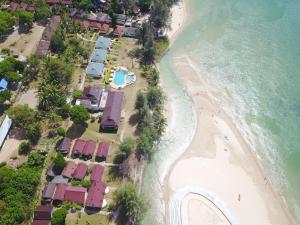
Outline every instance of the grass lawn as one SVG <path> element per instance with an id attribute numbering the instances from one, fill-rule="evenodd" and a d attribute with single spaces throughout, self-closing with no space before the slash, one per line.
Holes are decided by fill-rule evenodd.
<path id="1" fill-rule="evenodd" d="M 110 221 L 108 217 L 106 216 L 94 214 L 92 215 L 88 215 L 82 212 L 80 216 L 79 213 L 69 213 L 66 218 L 66 225 L 108 225 Z"/>

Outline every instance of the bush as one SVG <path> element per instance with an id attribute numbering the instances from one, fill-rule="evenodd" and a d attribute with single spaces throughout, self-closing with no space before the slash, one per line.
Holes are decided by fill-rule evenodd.
<path id="1" fill-rule="evenodd" d="M 52 216 L 51 223 L 53 225 L 65 225 L 65 220 L 67 213 L 67 209 L 63 207 L 64 208 L 60 208 L 55 211 Z"/>
<path id="2" fill-rule="evenodd" d="M 29 152 L 31 147 L 29 142 L 22 142 L 19 147 L 18 152 L 20 155 L 27 155 Z"/>
<path id="3" fill-rule="evenodd" d="M 58 135 L 64 137 L 65 137 L 66 133 L 66 130 L 62 127 L 58 127 L 60 128 L 56 128 L 58 129 L 56 130 Z"/>
<path id="4" fill-rule="evenodd" d="M 74 100 L 75 100 L 79 99 L 82 95 L 83 94 L 81 90 L 74 90 L 73 92 L 73 96 L 72 94 Z"/>
<path id="5" fill-rule="evenodd" d="M 57 169 L 61 171 L 65 166 L 66 165 L 66 161 L 63 156 L 60 152 L 59 152 L 58 151 L 55 157 L 54 162 L 56 169 Z"/>
<path id="6" fill-rule="evenodd" d="M 91 181 L 87 179 L 83 180 L 82 179 L 81 185 L 86 188 L 89 188 L 91 185 Z"/>

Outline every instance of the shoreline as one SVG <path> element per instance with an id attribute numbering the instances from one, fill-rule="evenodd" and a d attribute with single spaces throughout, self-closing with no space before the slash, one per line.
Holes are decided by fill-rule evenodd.
<path id="1" fill-rule="evenodd" d="M 246 142 L 232 120 L 223 110 L 206 92 L 203 81 L 200 74 L 191 66 L 188 58 L 184 59 L 188 62 L 182 63 L 177 63 L 176 68 L 178 78 L 185 88 L 188 94 L 191 98 L 196 109 L 197 119 L 196 131 L 190 145 L 168 170 L 167 175 L 164 177 L 163 192 L 167 221 L 169 221 L 169 207 L 172 196 L 175 190 L 191 185 L 205 187 L 210 191 L 212 190 L 219 198 L 223 199 L 228 209 L 244 224 L 294 224 L 295 220 L 288 208 L 285 199 L 276 189 L 265 175 L 263 166 L 259 162 L 257 157 L 254 152 Z M 187 1 L 181 1 L 178 5 L 173 6 L 172 15 L 172 23 L 171 27 L 176 29 L 168 33 L 171 47 L 176 39 L 177 35 L 181 32 L 191 19 L 187 17 Z M 170 111 L 167 111 L 168 131 L 169 129 L 169 122 L 173 120 Z M 196 167 L 202 170 L 206 168 L 205 172 L 199 173 L 193 173 Z M 187 217 L 185 214 L 182 218 L 182 224 L 188 224 Z M 222 175 L 226 171 L 227 174 L 221 179 L 218 174 Z M 249 213 L 252 204 L 256 209 Z M 234 183 L 228 185 L 228 178 Z M 211 179 L 211 175 L 216 175 L 215 179 Z M 176 15 L 184 15 L 184 19 Z M 193 180 L 189 179 L 186 174 L 193 178 Z M 180 8 L 181 3 L 185 9 Z M 268 205 L 272 205 L 271 210 Z M 222 186 L 221 189 L 216 186 Z M 167 101 L 167 105 L 171 104 Z M 186 210 L 182 208 L 181 211 Z"/>

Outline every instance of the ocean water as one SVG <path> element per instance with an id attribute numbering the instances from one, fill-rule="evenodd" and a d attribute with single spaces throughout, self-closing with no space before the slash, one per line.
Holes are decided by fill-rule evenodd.
<path id="1" fill-rule="evenodd" d="M 229 115 L 233 118 L 246 140 L 258 156 L 272 182 L 287 199 L 295 214 L 300 215 L 300 70 L 300 0 L 189 0 L 191 11 L 192 21 L 178 37 L 171 49 L 161 61 L 160 68 L 166 94 L 170 98 L 175 119 L 171 122 L 172 130 L 167 133 L 158 147 L 158 152 L 145 171 L 142 191 L 150 200 L 152 207 L 146 217 L 144 224 L 164 224 L 163 217 L 163 204 L 160 193 L 162 179 L 171 163 L 181 154 L 190 142 L 196 120 L 193 111 L 193 106 L 183 87 L 178 80 L 176 71 L 173 65 L 178 57 L 186 57 L 192 66 L 198 70 L 206 81 L 211 94 L 217 98 Z M 185 117 L 181 115 L 192 115 Z"/>

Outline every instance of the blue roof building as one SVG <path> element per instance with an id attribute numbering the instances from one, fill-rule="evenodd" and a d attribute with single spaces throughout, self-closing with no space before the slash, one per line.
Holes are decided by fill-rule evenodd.
<path id="1" fill-rule="evenodd" d="M 101 78 L 103 76 L 104 70 L 104 64 L 102 63 L 98 63 L 92 62 L 90 63 L 89 63 L 86 69 L 86 75 L 96 78 Z"/>
<path id="2" fill-rule="evenodd" d="M 107 50 L 101 49 L 94 49 L 94 50 L 91 57 L 91 61 L 94 62 L 102 63 L 106 60 L 107 54 L 108 53 Z"/>
<path id="3" fill-rule="evenodd" d="M 111 38 L 107 38 L 107 37 L 100 36 L 97 40 L 95 46 L 96 49 L 105 49 L 105 50 L 109 48 L 111 44 Z"/>
<path id="4" fill-rule="evenodd" d="M 0 82 L 0 92 L 6 90 L 8 85 L 8 81 L 4 78 L 2 78 Z"/>
<path id="5" fill-rule="evenodd" d="M 5 140 L 10 129 L 12 124 L 12 120 L 6 115 L 4 120 L 1 125 L 0 130 L 0 147 L 2 147 L 4 142 L 5 142 Z"/>

